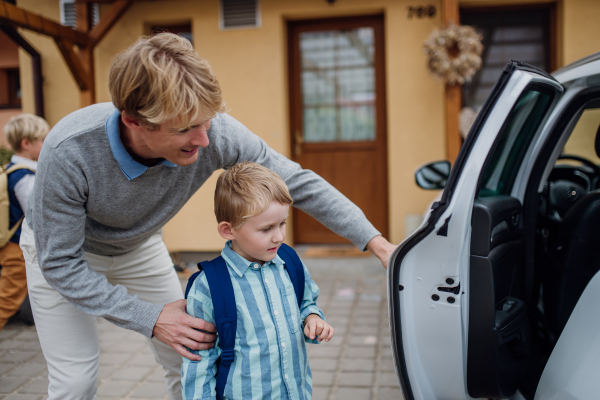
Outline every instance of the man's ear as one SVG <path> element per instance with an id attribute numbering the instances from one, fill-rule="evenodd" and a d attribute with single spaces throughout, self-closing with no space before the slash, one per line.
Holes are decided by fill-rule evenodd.
<path id="1" fill-rule="evenodd" d="M 139 120 L 136 118 L 129 115 L 124 111 L 121 111 L 121 120 L 124 125 L 128 128 L 135 131 L 139 131 L 142 127 Z"/>
<path id="2" fill-rule="evenodd" d="M 224 239 L 231 240 L 235 239 L 233 233 L 233 228 L 230 222 L 223 221 L 219 223 L 218 227 L 218 231 L 219 233 Z"/>

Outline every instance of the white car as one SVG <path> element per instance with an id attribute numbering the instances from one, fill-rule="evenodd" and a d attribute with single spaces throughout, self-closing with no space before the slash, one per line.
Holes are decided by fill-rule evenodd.
<path id="1" fill-rule="evenodd" d="M 449 162 L 430 163 L 416 172 L 417 183 L 423 188 L 444 189 L 441 200 L 433 204 L 422 225 L 395 250 L 388 265 L 388 295 L 393 352 L 397 372 L 405 400 L 457 400 L 477 398 L 495 399 L 576 400 L 600 399 L 600 273 L 600 167 L 600 52 L 550 74 L 529 65 L 514 61 L 508 63 L 476 120 L 451 171 Z"/>

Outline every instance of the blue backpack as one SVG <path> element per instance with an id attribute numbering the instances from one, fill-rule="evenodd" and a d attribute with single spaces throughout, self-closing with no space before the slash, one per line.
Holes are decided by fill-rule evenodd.
<path id="1" fill-rule="evenodd" d="M 225 386 L 231 365 L 234 360 L 235 335 L 237 328 L 237 315 L 235 297 L 233 287 L 226 263 L 221 255 L 213 260 L 203 262 L 198 264 L 198 271 L 189 278 L 185 293 L 186 300 L 193 283 L 199 274 L 204 270 L 211 293 L 215 317 L 215 323 L 220 342 L 221 356 L 217 361 L 216 390 L 216 399 L 222 400 Z M 304 296 L 305 277 L 302 263 L 296 252 L 286 244 L 282 244 L 278 251 L 278 255 L 285 263 L 285 268 L 293 285 L 299 308 Z"/>

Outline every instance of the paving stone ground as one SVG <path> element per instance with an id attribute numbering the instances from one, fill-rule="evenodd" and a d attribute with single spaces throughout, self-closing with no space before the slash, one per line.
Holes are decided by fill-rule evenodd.
<path id="1" fill-rule="evenodd" d="M 313 373 L 313 400 L 403 400 L 392 362 L 387 308 L 385 271 L 375 257 L 360 257 L 355 258 L 303 259 L 321 290 L 318 304 L 335 330 L 335 335 L 331 342 L 317 345 L 308 345 L 310 363 Z M 101 350 L 98 383 L 98 400 L 135 399 L 139 400 L 168 399 L 160 366 L 155 361 L 143 337 L 134 332 L 121 329 L 102 319 L 97 319 Z M 46 399 L 48 381 L 46 364 L 39 343 L 35 327 L 29 327 L 19 322 L 10 322 L 0 334 L 0 400 L 39 400 Z"/>

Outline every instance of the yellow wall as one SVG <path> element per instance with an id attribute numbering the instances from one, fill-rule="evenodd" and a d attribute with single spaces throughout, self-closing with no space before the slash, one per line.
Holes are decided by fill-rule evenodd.
<path id="1" fill-rule="evenodd" d="M 440 1 L 376 0 L 337 0 L 332 7 L 323 0 L 261 0 L 262 27 L 255 29 L 222 31 L 218 29 L 218 0 L 194 1 L 172 1 L 135 2 L 96 48 L 96 68 L 97 102 L 110 101 L 106 85 L 107 72 L 113 55 L 126 48 L 140 35 L 147 33 L 150 25 L 191 22 L 195 46 L 200 55 L 210 62 L 219 79 L 231 114 L 264 139 L 277 151 L 289 156 L 289 134 L 286 20 L 353 15 L 383 14 L 385 19 L 385 41 L 386 59 L 390 240 L 397 243 L 405 237 L 405 218 L 411 214 L 422 214 L 436 193 L 420 190 L 414 183 L 413 173 L 418 166 L 428 161 L 445 158 L 444 97 L 443 85 L 428 74 L 422 44 L 432 30 L 440 25 Z M 164 229 L 164 238 L 171 251 L 219 250 L 223 241 L 216 232 L 211 202 L 216 175 L 205 185 Z M 559 30 L 557 46 L 562 49 L 559 64 L 567 63 L 600 49 L 600 0 L 563 0 L 558 7 Z M 27 37 L 43 55 L 44 83 L 47 120 L 52 124 L 79 106 L 79 95 L 74 81 L 52 41 L 34 33 L 26 33 Z M 17 5 L 58 20 L 58 1 L 19 0 Z M 24 111 L 31 111 L 33 107 L 29 62 L 21 51 L 21 64 L 24 94 Z M 434 19 L 407 19 L 407 7 L 434 4 L 439 12 Z M 461 6 L 524 3 L 511 1 L 461 2 Z"/>
<path id="2" fill-rule="evenodd" d="M 563 65 L 566 65 L 593 53 L 600 51 L 600 25 L 598 22 L 600 19 L 600 1 L 594 0 L 563 0 L 563 33 L 562 37 L 563 45 Z"/>
<path id="3" fill-rule="evenodd" d="M 54 41 L 46 36 L 28 31 L 21 30 L 21 33 L 28 41 L 42 56 L 42 65 L 45 117 L 51 126 L 68 114 L 79 108 L 79 93 L 75 82 Z M 23 112 L 35 113 L 34 104 L 33 87 L 30 56 L 22 48 L 19 52 Z M 17 1 L 18 6 L 44 16 L 55 21 L 60 21 L 59 1 L 29 0 Z"/>

